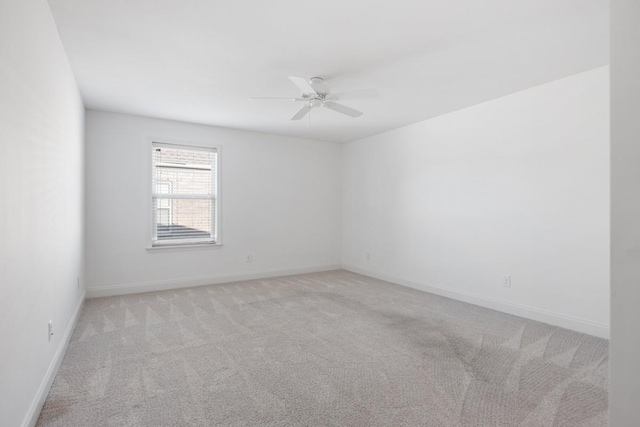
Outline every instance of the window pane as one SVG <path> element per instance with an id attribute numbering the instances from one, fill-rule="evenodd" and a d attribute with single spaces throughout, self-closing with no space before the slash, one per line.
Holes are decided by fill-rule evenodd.
<path id="1" fill-rule="evenodd" d="M 155 242 L 166 243 L 196 242 L 201 241 L 211 242 L 216 240 L 216 214 L 215 203 L 217 187 L 216 180 L 217 154 L 215 149 L 210 149 L 156 143 L 152 144 L 153 171 L 152 193 L 155 237 Z"/>
<path id="2" fill-rule="evenodd" d="M 195 239 L 208 240 L 212 240 L 211 219 L 212 209 L 214 205 L 214 201 L 210 199 L 205 200 L 201 199 L 170 199 L 156 198 L 154 201 L 155 222 L 156 226 L 157 240 L 161 241 L 187 239 L 191 240 Z"/>
<path id="3" fill-rule="evenodd" d="M 212 167 L 216 154 L 215 152 L 183 149 L 176 149 L 163 147 L 154 149 L 154 178 L 155 186 L 154 190 L 156 194 L 197 195 L 212 195 L 213 190 L 212 179 L 216 175 Z"/>

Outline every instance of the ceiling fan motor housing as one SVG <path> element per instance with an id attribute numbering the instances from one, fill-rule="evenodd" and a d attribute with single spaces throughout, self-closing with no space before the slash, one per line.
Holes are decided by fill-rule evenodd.
<path id="1" fill-rule="evenodd" d="M 322 98 L 323 100 L 330 91 L 329 87 L 325 84 L 324 83 L 324 79 L 320 77 L 313 77 L 309 79 L 309 83 L 315 90 L 318 95 L 321 96 L 321 100 Z"/>

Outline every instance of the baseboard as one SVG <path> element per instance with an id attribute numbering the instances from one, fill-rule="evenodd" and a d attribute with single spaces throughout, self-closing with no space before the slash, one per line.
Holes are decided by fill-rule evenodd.
<path id="1" fill-rule="evenodd" d="M 308 273 L 338 270 L 343 267 L 339 264 L 330 264 L 332 265 L 311 266 L 287 269 L 274 269 L 251 272 L 235 273 L 207 276 L 165 280 L 112 285 L 89 288 L 87 292 L 87 298 L 92 298 L 140 293 L 184 288 L 249 280 L 262 279 L 273 277 L 285 276 Z"/>
<path id="2" fill-rule="evenodd" d="M 61 363 L 65 354 L 85 301 L 86 292 L 84 292 L 77 305 L 64 333 L 53 358 L 37 392 L 22 422 L 22 427 L 34 427 L 36 424 L 41 411 L 56 376 Z"/>
<path id="3" fill-rule="evenodd" d="M 604 338 L 609 338 L 609 325 L 552 312 L 545 310 L 483 296 L 476 294 L 454 290 L 419 282 L 414 280 L 349 265 L 342 265 L 343 269 L 356 273 L 438 295 L 465 302 L 521 317 Z"/>

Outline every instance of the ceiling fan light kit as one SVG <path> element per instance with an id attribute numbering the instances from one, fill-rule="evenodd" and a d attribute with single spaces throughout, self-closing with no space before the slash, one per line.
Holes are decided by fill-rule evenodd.
<path id="1" fill-rule="evenodd" d="M 321 77 L 313 77 L 308 80 L 301 77 L 293 76 L 288 76 L 292 82 L 301 92 L 300 97 L 294 98 L 254 97 L 249 99 L 265 99 L 288 100 L 305 103 L 289 120 L 299 120 L 305 117 L 312 109 L 317 108 L 324 107 L 353 118 L 359 117 L 364 113 L 335 101 L 347 99 L 369 98 L 378 96 L 378 92 L 374 89 L 355 90 L 336 94 L 332 94 L 329 87 Z"/>

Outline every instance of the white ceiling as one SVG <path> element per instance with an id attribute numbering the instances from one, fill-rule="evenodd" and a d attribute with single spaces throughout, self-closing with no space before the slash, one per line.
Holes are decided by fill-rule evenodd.
<path id="1" fill-rule="evenodd" d="M 357 139 L 449 112 L 608 63 L 608 0 L 325 0 L 313 2 L 304 0 L 225 0 L 48 0 L 88 109 L 89 108 L 339 142 Z M 366 113 L 355 119 L 324 109 L 313 110 L 311 129 L 306 120 L 293 122 L 288 119 L 300 106 L 290 101 L 250 101 L 249 96 L 299 96 L 298 91 L 286 77 L 290 75 L 324 77 L 334 92 L 362 88 L 377 87 L 380 98 L 343 102 Z"/>

